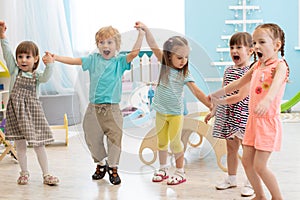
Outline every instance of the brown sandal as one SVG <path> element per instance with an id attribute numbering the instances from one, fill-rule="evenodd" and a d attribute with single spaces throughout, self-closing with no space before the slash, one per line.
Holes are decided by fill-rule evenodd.
<path id="1" fill-rule="evenodd" d="M 121 180 L 117 172 L 117 169 L 119 168 L 115 167 L 108 167 L 108 169 L 109 179 L 112 184 L 117 185 L 121 183 Z"/>
<path id="2" fill-rule="evenodd" d="M 104 166 L 98 165 L 97 165 L 95 173 L 92 175 L 92 179 L 94 180 L 98 180 L 103 178 L 104 177 L 107 170 L 107 165 L 102 165 Z"/>

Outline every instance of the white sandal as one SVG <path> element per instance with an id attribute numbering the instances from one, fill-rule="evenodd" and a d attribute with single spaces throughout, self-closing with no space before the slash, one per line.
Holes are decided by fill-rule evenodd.
<path id="1" fill-rule="evenodd" d="M 162 182 L 164 180 L 169 178 L 168 171 L 168 169 L 166 168 L 162 168 L 160 169 L 154 173 L 152 180 L 152 182 Z"/>
<path id="2" fill-rule="evenodd" d="M 167 184 L 168 185 L 176 185 L 186 182 L 185 174 L 176 170 L 174 174 L 168 179 Z"/>

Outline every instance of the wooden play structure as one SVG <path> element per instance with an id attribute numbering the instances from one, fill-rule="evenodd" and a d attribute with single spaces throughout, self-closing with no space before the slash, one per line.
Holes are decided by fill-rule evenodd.
<path id="1" fill-rule="evenodd" d="M 7 154 L 11 153 L 11 155 L 15 158 L 17 158 L 17 154 L 14 148 L 14 147 L 9 141 L 5 140 L 5 136 L 1 129 L 0 130 L 0 143 L 4 144 L 5 149 L 4 150 L 1 154 L 0 152 L 0 162 Z"/>
<path id="2" fill-rule="evenodd" d="M 50 146 L 53 145 L 57 146 L 58 145 L 63 145 L 68 146 L 69 141 L 68 136 L 69 138 L 68 133 L 68 120 L 66 112 L 64 115 L 64 124 L 62 125 L 54 125 L 50 126 L 51 130 L 63 130 L 63 131 L 65 134 L 65 140 L 61 142 L 62 141 L 55 141 L 54 143 L 50 144 Z"/>
<path id="3" fill-rule="evenodd" d="M 202 112 L 198 112 L 185 116 L 184 121 L 182 135 L 182 141 L 184 145 L 184 151 L 186 150 L 188 142 L 191 147 L 197 147 L 202 143 L 203 137 L 209 142 L 215 153 L 217 161 L 218 166 L 225 172 L 227 172 L 227 167 L 224 166 L 221 161 L 222 157 L 227 154 L 226 144 L 225 140 L 218 139 L 213 137 L 211 132 L 212 130 L 212 126 L 203 122 L 200 118 L 200 116 L 204 116 L 206 113 Z M 157 158 L 157 150 L 158 152 L 157 143 L 157 139 L 155 127 L 146 134 L 141 144 L 139 151 L 139 155 L 140 159 L 144 164 L 149 165 L 153 164 Z M 149 149 L 153 151 L 153 156 L 152 160 L 148 161 L 144 159 L 143 152 L 145 149 Z M 192 133 L 196 133 L 199 137 L 199 141 L 195 144 L 190 142 L 189 140 Z"/>

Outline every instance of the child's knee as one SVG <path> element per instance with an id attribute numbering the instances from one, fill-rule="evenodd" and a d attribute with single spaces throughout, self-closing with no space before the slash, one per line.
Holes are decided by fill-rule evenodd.
<path id="1" fill-rule="evenodd" d="M 184 146 L 182 142 L 180 141 L 176 142 L 172 142 L 170 145 L 170 147 L 171 151 L 175 154 L 178 153 L 183 152 Z"/>

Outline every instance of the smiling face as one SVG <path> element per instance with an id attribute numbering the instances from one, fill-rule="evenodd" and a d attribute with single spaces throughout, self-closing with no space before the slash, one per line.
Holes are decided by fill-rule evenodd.
<path id="1" fill-rule="evenodd" d="M 35 65 L 38 61 L 38 56 L 35 57 L 31 54 L 33 53 L 21 53 L 17 55 L 17 64 L 20 69 L 25 72 L 32 72 L 34 71 L 34 67 Z"/>
<path id="2" fill-rule="evenodd" d="M 253 40 L 254 50 L 257 56 L 261 63 L 265 63 L 270 60 L 275 59 L 278 57 L 278 51 L 281 47 L 281 42 L 278 38 L 273 40 L 271 32 L 264 28 L 259 28 L 255 30 L 253 34 Z"/>
<path id="3" fill-rule="evenodd" d="M 39 51 L 37 46 L 34 42 L 30 41 L 22 41 L 18 46 L 16 50 L 16 58 L 17 64 L 20 69 L 25 72 L 32 72 L 36 70 L 38 66 L 39 62 Z"/>

